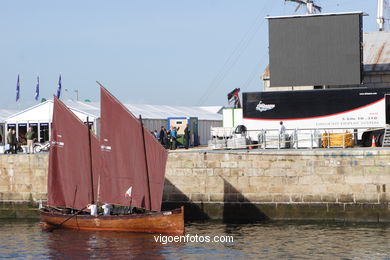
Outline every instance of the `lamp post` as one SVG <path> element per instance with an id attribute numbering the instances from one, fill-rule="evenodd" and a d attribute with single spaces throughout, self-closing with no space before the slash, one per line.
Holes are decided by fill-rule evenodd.
<path id="1" fill-rule="evenodd" d="M 65 89 L 65 102 L 68 98 L 68 89 Z"/>

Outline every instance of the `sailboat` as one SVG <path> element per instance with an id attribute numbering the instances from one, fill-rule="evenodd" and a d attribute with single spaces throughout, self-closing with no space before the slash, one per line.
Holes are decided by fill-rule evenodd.
<path id="1" fill-rule="evenodd" d="M 80 120 L 58 99 L 54 97 L 53 121 L 51 147 L 49 155 L 48 196 L 47 205 L 43 206 L 40 210 L 42 224 L 47 228 L 65 228 L 83 230 L 112 231 L 184 234 L 184 207 L 169 211 L 161 211 L 161 206 L 167 156 L 166 151 L 142 124 L 142 119 L 138 120 L 133 114 L 99 83 L 101 90 L 101 105 L 100 140 L 90 131 L 89 127 Z M 114 205 L 125 210 L 113 212 L 109 215 L 92 215 L 85 209 L 91 204 L 95 205 L 104 204 Z M 141 209 L 141 213 L 135 213 L 127 209 Z"/>

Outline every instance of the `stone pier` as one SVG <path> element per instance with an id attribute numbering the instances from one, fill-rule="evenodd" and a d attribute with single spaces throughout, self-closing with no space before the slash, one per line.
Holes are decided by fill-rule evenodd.
<path id="1" fill-rule="evenodd" d="M 208 219 L 222 219 L 228 221 L 242 220 L 246 221 L 270 219 L 282 220 L 325 220 L 390 222 L 390 150 L 382 148 L 374 149 L 354 149 L 280 150 L 252 150 L 248 152 L 222 151 L 212 151 L 170 152 L 168 160 L 163 199 L 163 207 L 167 209 L 182 205 L 186 205 L 186 218 L 191 220 Z M 35 155 L 0 155 L 0 217 L 18 217 L 35 211 L 29 205 L 35 205 L 41 199 L 46 199 L 47 169 L 47 154 Z"/>
<path id="2" fill-rule="evenodd" d="M 263 219 L 308 220 L 377 221 L 390 221 L 390 149 L 320 149 L 316 150 L 253 150 L 249 152 L 238 152 L 170 153 L 168 162 L 164 195 L 164 201 L 167 206 L 174 207 L 184 203 L 188 206 L 188 218 L 193 218 L 235 220 L 259 220 Z"/>

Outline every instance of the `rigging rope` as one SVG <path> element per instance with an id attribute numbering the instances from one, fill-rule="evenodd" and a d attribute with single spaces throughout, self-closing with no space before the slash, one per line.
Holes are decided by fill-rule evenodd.
<path id="1" fill-rule="evenodd" d="M 234 66 L 245 51 L 254 37 L 265 21 L 258 22 L 263 18 L 263 13 L 270 3 L 266 3 L 263 7 L 259 14 L 248 30 L 233 51 L 229 56 L 225 62 L 204 93 L 198 101 L 198 105 L 201 105 L 205 103 L 213 91 L 215 91 L 219 87 L 230 71 Z"/>

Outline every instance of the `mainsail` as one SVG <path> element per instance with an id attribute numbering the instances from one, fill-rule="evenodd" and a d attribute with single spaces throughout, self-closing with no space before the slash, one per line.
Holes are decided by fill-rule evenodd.
<path id="1" fill-rule="evenodd" d="M 100 136 L 102 163 L 101 184 L 99 197 L 101 202 L 123 205 L 130 205 L 144 208 L 160 212 L 162 199 L 167 153 L 152 134 L 146 129 L 142 127 L 140 121 L 133 115 L 114 97 L 101 85 L 101 127 Z M 130 187 L 132 191 L 131 197 L 125 196 Z M 142 130 L 144 134 L 145 145 L 144 146 Z"/>
<path id="2" fill-rule="evenodd" d="M 53 120 L 51 135 L 51 145 L 49 157 L 48 192 L 48 205 L 53 206 L 57 206 L 68 207 L 76 209 L 83 209 L 96 198 L 97 186 L 97 181 L 100 169 L 100 160 L 99 141 L 91 132 L 90 136 L 92 146 L 89 145 L 89 135 L 90 131 L 85 124 L 66 107 L 58 98 L 54 97 Z M 93 169 L 94 178 L 91 178 L 91 164 Z M 91 160 L 91 155 L 90 151 L 92 151 L 92 163 Z M 94 189 L 92 189 L 92 181 Z"/>

